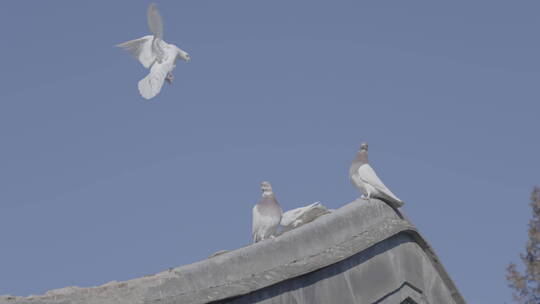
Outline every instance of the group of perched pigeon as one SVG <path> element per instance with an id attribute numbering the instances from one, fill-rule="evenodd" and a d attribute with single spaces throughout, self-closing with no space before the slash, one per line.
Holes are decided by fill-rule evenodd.
<path id="1" fill-rule="evenodd" d="M 362 194 L 362 198 L 366 199 L 375 198 L 382 200 L 388 204 L 393 208 L 400 208 L 404 203 L 385 186 L 368 162 L 368 143 L 362 143 L 349 169 L 349 177 L 352 183 Z M 263 240 L 275 237 L 281 224 L 283 226 L 283 211 L 276 199 L 271 186 L 269 182 L 265 181 L 261 183 L 262 195 L 260 202 L 253 207 L 252 238 L 253 243 Z"/>

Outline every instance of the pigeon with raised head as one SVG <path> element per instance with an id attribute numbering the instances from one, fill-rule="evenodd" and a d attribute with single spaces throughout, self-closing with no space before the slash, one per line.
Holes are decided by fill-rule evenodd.
<path id="1" fill-rule="evenodd" d="M 275 236 L 275 235 L 280 224 L 283 212 L 273 193 L 271 185 L 268 181 L 261 182 L 262 196 L 258 204 L 255 205 L 253 209 L 252 238 L 253 243 Z"/>
<path id="2" fill-rule="evenodd" d="M 367 199 L 376 198 L 383 200 L 395 208 L 400 207 L 405 203 L 401 200 L 389 190 L 379 178 L 368 162 L 368 143 L 362 143 L 360 149 L 357 153 L 355 158 L 352 163 L 349 170 L 349 177 L 352 183 Z"/>
<path id="3" fill-rule="evenodd" d="M 149 28 L 153 35 L 147 35 L 141 38 L 125 42 L 117 45 L 130 53 L 138 59 L 144 67 L 150 69 L 150 73 L 144 78 L 138 82 L 138 88 L 140 93 L 144 98 L 149 99 L 154 98 L 161 90 L 165 80 L 171 85 L 174 78 L 172 71 L 176 66 L 176 61 L 179 58 L 187 62 L 191 59 L 189 54 L 175 45 L 166 43 L 163 39 L 163 22 L 156 5 L 152 3 L 149 7 L 147 16 Z"/>

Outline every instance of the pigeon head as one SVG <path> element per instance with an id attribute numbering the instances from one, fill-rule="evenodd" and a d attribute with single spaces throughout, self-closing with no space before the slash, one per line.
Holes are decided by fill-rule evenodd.
<path id="1" fill-rule="evenodd" d="M 360 149 L 356 154 L 356 156 L 354 160 L 353 161 L 354 164 L 361 165 L 368 163 L 368 145 L 366 142 L 362 142 L 364 143 L 361 143 Z"/>
<path id="2" fill-rule="evenodd" d="M 186 52 L 180 49 L 178 49 L 178 57 L 179 57 L 186 62 L 189 62 L 191 58 L 190 59 L 190 55 Z"/>
<path id="3" fill-rule="evenodd" d="M 272 188 L 270 183 L 266 181 L 263 181 L 261 184 L 261 190 L 263 191 L 263 195 L 270 195 L 274 192 L 272 192 Z"/>

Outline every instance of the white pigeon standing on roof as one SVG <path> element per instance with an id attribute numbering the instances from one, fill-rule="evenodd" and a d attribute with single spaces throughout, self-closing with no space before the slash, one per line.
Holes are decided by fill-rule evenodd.
<path id="1" fill-rule="evenodd" d="M 150 73 L 138 83 L 139 92 L 145 99 L 150 99 L 156 96 L 160 91 L 165 80 L 171 85 L 174 78 L 172 71 L 176 65 L 176 60 L 180 58 L 187 62 L 190 60 L 189 54 L 175 45 L 166 43 L 163 39 L 163 21 L 156 6 L 153 2 L 148 9 L 148 25 L 153 35 L 147 35 L 141 38 L 125 42 L 117 45 L 126 50 L 136 57 L 145 68 L 150 68 Z"/>
<path id="2" fill-rule="evenodd" d="M 405 203 L 401 200 L 389 190 L 379 178 L 368 162 L 368 143 L 362 143 L 360 149 L 357 153 L 355 158 L 352 163 L 349 170 L 349 177 L 353 185 L 357 187 L 359 191 L 363 193 L 367 199 L 372 198 L 377 198 L 386 202 L 396 209 L 400 207 Z"/>
<path id="3" fill-rule="evenodd" d="M 281 221 L 283 211 L 276 199 L 272 190 L 271 184 L 266 181 L 261 182 L 262 195 L 261 200 L 253 207 L 252 237 L 253 243 L 255 243 L 268 238 L 273 237 L 276 233 Z"/>

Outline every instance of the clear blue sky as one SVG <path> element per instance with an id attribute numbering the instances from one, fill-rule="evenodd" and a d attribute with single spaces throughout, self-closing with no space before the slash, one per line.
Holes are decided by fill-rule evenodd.
<path id="1" fill-rule="evenodd" d="M 453 1 L 444 3 L 429 1 L 262 1 L 240 0 L 216 1 L 157 1 L 165 22 L 165 39 L 191 53 L 191 63 L 178 62 L 175 82 L 150 103 L 139 96 L 136 84 L 146 73 L 142 65 L 113 45 L 147 34 L 146 11 L 149 1 L 1 1 L 0 6 L 0 35 L 2 39 L 0 89 L 0 294 L 30 295 L 70 285 L 89 286 L 138 277 L 204 259 L 215 251 L 242 247 L 250 241 L 251 209 L 260 196 L 259 181 L 270 180 L 283 207 L 289 209 L 317 201 L 336 209 L 359 196 L 348 180 L 348 167 L 361 141 L 370 142 L 370 160 L 384 182 L 408 204 L 403 208 L 431 244 L 469 303 L 501 303 L 511 298 L 504 278 L 506 264 L 517 259 L 525 244 L 531 186 L 540 183 L 539 86 L 540 74 L 539 1 Z"/>

